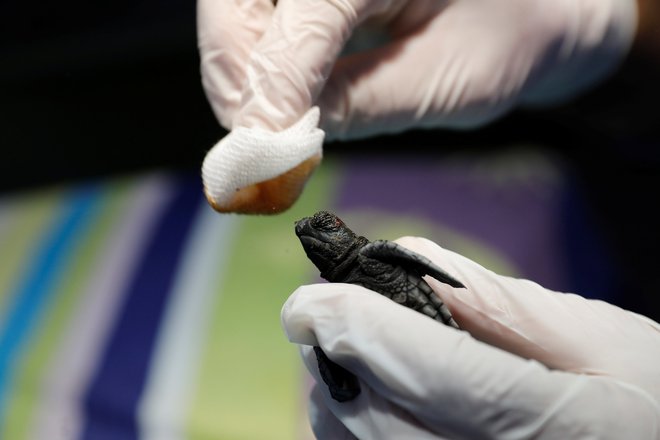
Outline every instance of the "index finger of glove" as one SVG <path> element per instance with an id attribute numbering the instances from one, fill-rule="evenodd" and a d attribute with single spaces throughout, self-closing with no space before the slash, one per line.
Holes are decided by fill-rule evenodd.
<path id="1" fill-rule="evenodd" d="M 264 128 L 275 131 L 283 130 L 299 119 L 313 104 L 325 82 L 334 63 L 356 25 L 366 17 L 387 8 L 393 0 L 280 0 L 273 14 L 271 22 L 251 54 L 246 73 L 246 83 L 243 91 L 241 107 L 235 121 L 236 125 Z"/>
<path id="2" fill-rule="evenodd" d="M 466 332 L 450 328 L 364 288 L 348 285 L 326 284 L 300 287 L 288 301 L 282 313 L 288 336 L 295 341 L 304 341 L 306 331 L 315 335 L 308 341 L 315 341 L 331 359 L 358 376 L 364 389 L 353 401 L 341 403 L 332 400 L 321 382 L 321 388 L 329 409 L 359 438 L 370 438 L 365 433 L 377 428 L 381 434 L 372 438 L 383 438 L 380 414 L 398 416 L 387 418 L 392 433 L 397 425 L 406 432 L 430 430 L 435 434 L 461 438 L 580 438 L 620 438 L 635 429 L 634 438 L 653 438 L 659 425 L 658 404 L 643 390 L 608 379 L 549 370 L 538 362 L 524 359 L 475 339 Z M 302 350 L 308 369 L 318 379 L 318 368 L 309 350 Z M 620 423 L 619 417 L 634 417 L 640 422 L 633 427 Z M 417 435 L 400 438 L 421 438 Z"/>
<path id="3" fill-rule="evenodd" d="M 259 40 L 268 26 L 274 9 L 272 0 L 197 0 L 197 18 L 198 40 L 201 62 L 202 83 L 216 116 L 223 126 L 229 130 L 232 126 L 232 120 L 238 110 L 241 100 L 241 92 L 244 85 L 250 52 Z"/>

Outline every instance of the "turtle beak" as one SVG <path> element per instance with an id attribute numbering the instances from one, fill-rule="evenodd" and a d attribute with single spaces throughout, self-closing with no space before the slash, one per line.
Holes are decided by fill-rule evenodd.
<path id="1" fill-rule="evenodd" d="M 295 232 L 296 234 L 299 238 L 305 235 L 309 235 L 310 232 L 312 228 L 311 229 L 310 222 L 310 217 L 306 217 L 296 222 L 295 223 Z"/>
<path id="2" fill-rule="evenodd" d="M 329 244 L 320 239 L 318 231 L 313 228 L 311 224 L 311 218 L 307 217 L 295 222 L 295 232 L 298 237 L 307 256 L 321 272 L 332 266 L 332 262 L 326 258 L 329 252 Z"/>
<path id="3" fill-rule="evenodd" d="M 313 249 L 322 245 L 320 240 L 316 236 L 316 232 L 311 225 L 310 222 L 311 219 L 307 217 L 300 220 L 295 223 L 295 232 L 302 244 L 305 250 L 309 254 Z"/>

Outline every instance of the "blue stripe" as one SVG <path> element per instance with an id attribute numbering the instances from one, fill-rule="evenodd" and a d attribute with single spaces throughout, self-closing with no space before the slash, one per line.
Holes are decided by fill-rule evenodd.
<path id="1" fill-rule="evenodd" d="M 158 330 L 171 289 L 180 257 L 196 213 L 202 205 L 202 193 L 198 178 L 185 178 L 176 186 L 177 191 L 163 213 L 145 250 L 126 293 L 124 302 L 97 371 L 91 382 L 85 398 L 85 424 L 82 434 L 82 439 L 101 440 L 130 440 L 138 438 L 136 411 L 140 397 L 144 389 Z"/>
<path id="2" fill-rule="evenodd" d="M 36 237 L 40 244 L 16 289 L 8 293 L 11 302 L 8 306 L 5 322 L 0 322 L 0 416 L 4 418 L 11 385 L 11 380 L 22 353 L 37 325 L 42 314 L 47 307 L 57 289 L 68 264 L 85 232 L 90 225 L 100 205 L 99 188 L 95 186 L 86 186 L 71 193 L 63 202 L 57 217 L 42 237 Z"/>

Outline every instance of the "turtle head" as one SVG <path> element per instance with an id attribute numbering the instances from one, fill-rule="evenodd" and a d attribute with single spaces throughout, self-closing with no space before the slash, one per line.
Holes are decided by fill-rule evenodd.
<path id="1" fill-rule="evenodd" d="M 357 255 L 357 251 L 369 242 L 366 238 L 358 236 L 345 225 L 343 221 L 333 214 L 325 211 L 319 211 L 311 217 L 306 217 L 296 222 L 295 231 L 308 257 L 321 272 L 321 276 L 330 281 L 342 281 L 346 268 L 350 267 Z"/>

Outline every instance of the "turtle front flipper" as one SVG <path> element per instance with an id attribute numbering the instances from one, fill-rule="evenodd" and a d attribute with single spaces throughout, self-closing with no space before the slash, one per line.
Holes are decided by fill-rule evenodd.
<path id="1" fill-rule="evenodd" d="M 359 395 L 361 390 L 357 377 L 340 365 L 330 360 L 320 347 L 314 346 L 313 348 L 316 356 L 320 375 L 323 380 L 326 384 L 333 399 L 340 402 L 346 402 L 354 399 Z"/>
<path id="2" fill-rule="evenodd" d="M 464 284 L 457 280 L 424 256 L 410 250 L 394 242 L 385 240 L 376 240 L 366 245 L 360 250 L 360 254 L 366 257 L 378 260 L 393 265 L 398 265 L 407 270 L 414 270 L 423 275 L 428 275 L 439 281 L 449 285 L 455 288 L 465 288 Z"/>

